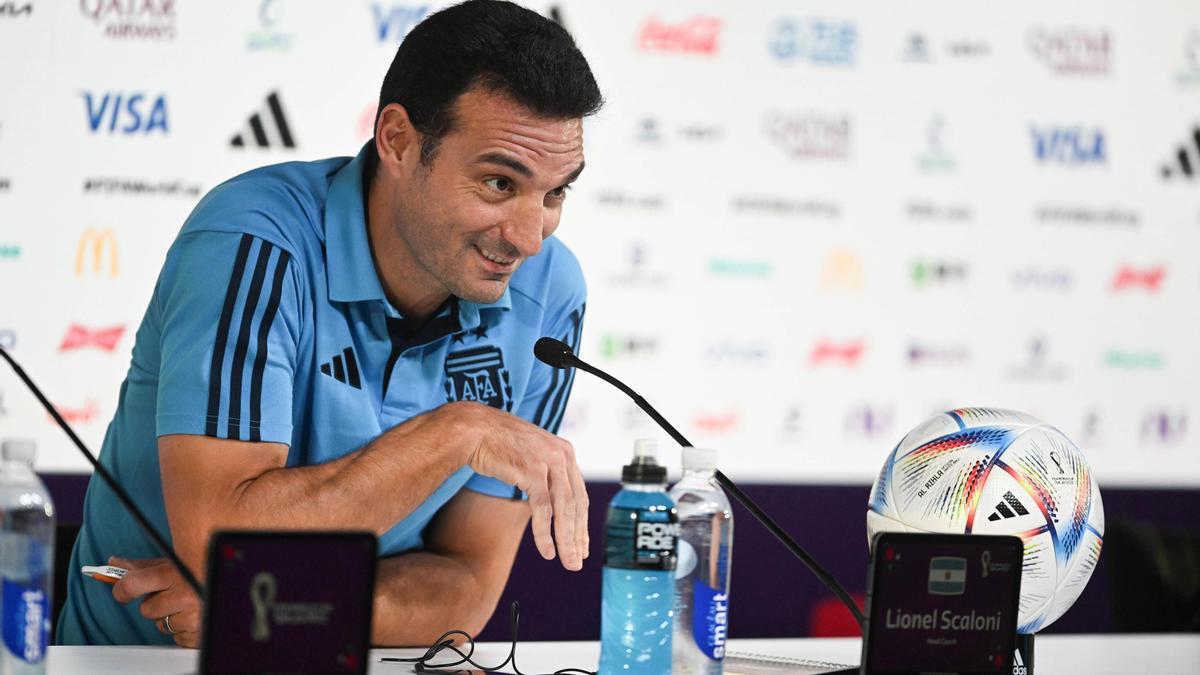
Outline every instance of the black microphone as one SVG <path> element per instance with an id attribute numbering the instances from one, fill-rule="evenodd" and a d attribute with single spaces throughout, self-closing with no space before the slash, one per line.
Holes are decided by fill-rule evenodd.
<path id="1" fill-rule="evenodd" d="M 866 618 L 843 586 L 778 525 L 747 495 L 719 470 L 715 470 L 714 476 L 718 483 L 749 511 L 832 592 L 842 601 L 862 629 Z M 542 337 L 535 343 L 534 354 L 539 360 L 555 368 L 565 368 L 574 367 L 593 374 L 612 384 L 632 398 L 637 405 L 648 414 L 682 447 L 694 447 L 688 440 L 639 395 L 626 385 L 607 373 L 581 360 L 566 343 L 550 337 Z"/>
<path id="2" fill-rule="evenodd" d="M 142 529 L 148 534 L 159 551 L 169 559 L 184 579 L 200 598 L 204 597 L 203 588 L 197 579 L 156 530 L 127 493 L 87 448 L 53 406 L 6 350 L 0 347 L 0 354 L 11 366 L 18 376 L 33 393 L 47 411 L 77 447 L 94 469 L 114 492 L 124 507 L 134 518 Z"/>

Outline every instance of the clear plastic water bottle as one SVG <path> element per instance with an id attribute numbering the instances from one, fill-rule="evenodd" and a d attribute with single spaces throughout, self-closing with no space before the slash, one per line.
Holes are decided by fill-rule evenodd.
<path id="1" fill-rule="evenodd" d="M 666 469 L 656 462 L 654 440 L 642 439 L 635 442 L 634 459 L 622 470 L 622 488 L 609 505 L 605 540 L 601 606 L 601 652 L 599 675 L 669 675 L 672 671 L 671 654 L 673 592 L 678 526 L 674 504 L 666 492 Z"/>
<path id="2" fill-rule="evenodd" d="M 669 492 L 676 505 L 680 528 L 679 549 L 674 598 L 673 672 L 677 674 L 721 675 L 722 671 L 728 630 L 729 592 L 733 523 L 729 500 L 715 480 L 716 451 L 707 449 L 683 448 L 683 477 Z"/>
<path id="3" fill-rule="evenodd" d="M 6 440 L 0 447 L 3 463 L 0 467 L 0 577 L 0 630 L 4 647 L 0 654 L 0 675 L 27 675 L 45 673 L 47 648 L 50 635 L 53 579 L 54 509 L 46 488 L 33 469 L 36 450 L 34 442 L 26 440 Z"/>

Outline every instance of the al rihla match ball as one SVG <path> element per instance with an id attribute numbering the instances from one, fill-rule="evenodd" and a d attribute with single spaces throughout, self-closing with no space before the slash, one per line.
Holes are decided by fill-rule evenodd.
<path id="1" fill-rule="evenodd" d="M 1104 517 L 1100 492 L 1081 450 L 1060 431 L 1029 415 L 1003 409 L 965 408 L 936 415 L 907 434 L 890 454 L 872 488 L 867 515 L 868 541 L 882 531 L 970 534 L 1015 535 L 1025 542 L 1018 633 L 1034 633 L 1058 619 L 1078 598 L 1098 562 L 1103 541 Z"/>

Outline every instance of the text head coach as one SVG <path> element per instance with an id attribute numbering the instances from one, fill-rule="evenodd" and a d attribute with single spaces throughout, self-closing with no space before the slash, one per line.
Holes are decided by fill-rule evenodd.
<path id="1" fill-rule="evenodd" d="M 381 538 L 372 638 L 379 645 L 427 644 L 452 627 L 477 632 L 493 614 L 528 519 L 541 555 L 577 571 L 587 556 L 587 495 L 570 444 L 557 437 L 572 379 L 534 359 L 532 345 L 544 334 L 578 345 L 586 298 L 583 276 L 573 253 L 551 236 L 558 226 L 568 186 L 583 171 L 582 118 L 599 110 L 602 98 L 587 62 L 565 29 L 535 13 L 506 2 L 476 1 L 438 11 L 414 28 L 400 46 L 382 85 L 374 138 L 354 157 L 266 166 L 221 183 L 200 201 L 170 248 L 136 338 L 131 364 L 99 457 L 198 576 L 210 535 L 215 529 L 368 529 Z M 56 634 L 61 644 L 199 644 L 201 603 L 123 509 L 112 492 L 93 477 L 86 495 L 82 530 L 72 552 L 67 600 Z M 80 576 L 80 566 L 110 561 L 132 571 L 113 588 Z"/>

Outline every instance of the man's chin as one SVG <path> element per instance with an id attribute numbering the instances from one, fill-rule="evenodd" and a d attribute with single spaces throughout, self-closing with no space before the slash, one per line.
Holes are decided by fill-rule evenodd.
<path id="1" fill-rule="evenodd" d="M 491 304 L 500 300 L 507 288 L 510 277 L 506 277 L 502 280 L 480 280 L 454 294 L 463 300 L 478 304 Z"/>

